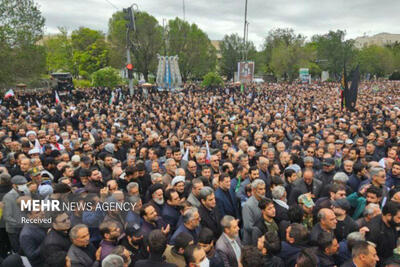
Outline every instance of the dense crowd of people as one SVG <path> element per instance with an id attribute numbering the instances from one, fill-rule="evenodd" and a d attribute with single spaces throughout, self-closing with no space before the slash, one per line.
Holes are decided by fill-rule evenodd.
<path id="1" fill-rule="evenodd" d="M 3 266 L 64 266 L 81 267 L 100 266 L 231 267 L 286 266 L 290 267 L 339 266 L 349 267 L 400 266 L 400 82 L 361 82 L 355 113 L 341 108 L 338 83 L 317 83 L 309 85 L 282 83 L 251 84 L 243 90 L 232 83 L 222 88 L 203 89 L 193 83 L 177 93 L 152 91 L 145 94 L 137 90 L 132 98 L 125 89 L 119 89 L 112 94 L 108 88 L 77 89 L 63 95 L 57 104 L 52 91 L 18 92 L 0 103 L 0 115 L 0 253 Z M 57 209 L 48 203 L 58 203 L 61 208 Z"/>

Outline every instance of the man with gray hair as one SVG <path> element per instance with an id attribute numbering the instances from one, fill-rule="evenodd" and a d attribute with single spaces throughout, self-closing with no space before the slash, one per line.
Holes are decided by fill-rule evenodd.
<path id="1" fill-rule="evenodd" d="M 163 176 L 159 173 L 155 173 L 151 174 L 151 183 L 154 184 L 162 184 L 163 182 Z"/>
<path id="2" fill-rule="evenodd" d="M 201 219 L 197 208 L 196 207 L 192 207 L 188 209 L 183 213 L 183 224 L 180 225 L 176 230 L 172 236 L 170 242 L 171 245 L 175 245 L 175 240 L 179 233 L 184 232 L 190 234 L 193 238 L 194 243 L 197 244 L 201 228 L 200 225 L 200 221 Z"/>
<path id="3" fill-rule="evenodd" d="M 118 255 L 112 254 L 109 255 L 103 259 L 101 267 L 124 267 L 124 261 L 122 257 Z"/>
<path id="4" fill-rule="evenodd" d="M 358 231 L 356 231 L 348 234 L 346 239 L 340 242 L 339 245 L 339 251 L 337 257 L 338 262 L 340 265 L 352 258 L 352 249 L 357 242 L 361 241 L 365 241 L 365 234 L 362 233 Z"/>
<path id="5" fill-rule="evenodd" d="M 386 173 L 384 168 L 380 167 L 372 167 L 369 171 L 371 178 L 360 183 L 360 189 L 363 185 L 370 184 L 382 190 L 382 207 L 386 202 L 387 196 L 388 198 L 389 189 L 386 185 Z"/>
<path id="6" fill-rule="evenodd" d="M 365 208 L 363 212 L 363 217 L 358 219 L 356 222 L 359 228 L 361 228 L 365 226 L 375 217 L 381 214 L 381 210 L 378 204 L 373 203 L 369 203 Z"/>
<path id="7" fill-rule="evenodd" d="M 166 172 L 163 177 L 163 184 L 165 185 L 169 185 L 174 177 L 175 177 L 175 171 L 177 167 L 176 161 L 172 158 L 170 158 L 166 160 L 164 165 L 166 170 Z"/>
<path id="8" fill-rule="evenodd" d="M 71 266 L 90 266 L 95 267 L 100 266 L 101 249 L 100 248 L 96 251 L 95 247 L 93 245 L 90 241 L 90 236 L 88 228 L 85 224 L 78 224 L 71 229 L 69 234 L 72 244 L 68 251 L 68 256 L 71 262 Z"/>
<path id="9" fill-rule="evenodd" d="M 239 220 L 235 219 L 234 217 L 229 215 L 225 215 L 221 221 L 221 225 L 223 229 L 223 233 L 217 241 L 216 244 L 216 250 L 220 255 L 224 264 L 223 263 L 223 267 L 238 267 L 241 257 L 241 249 L 242 245 L 239 236 L 239 228 L 238 224 Z"/>
<path id="10" fill-rule="evenodd" d="M 313 171 L 314 167 L 314 158 L 310 156 L 306 156 L 304 159 L 304 165 L 306 169 L 312 169 Z"/>
<path id="11" fill-rule="evenodd" d="M 126 188 L 127 192 L 127 196 L 140 196 L 139 189 L 139 184 L 136 182 L 131 182 L 127 184 Z"/>
<path id="12" fill-rule="evenodd" d="M 244 204 L 242 208 L 242 218 L 246 218 L 243 222 L 243 244 L 251 244 L 251 237 L 252 229 L 254 226 L 255 222 L 261 218 L 261 211 L 258 206 L 258 203 L 261 198 L 265 197 L 266 186 L 264 181 L 260 179 L 256 179 L 251 183 L 252 191 L 252 195 Z"/>
<path id="13" fill-rule="evenodd" d="M 289 221 L 288 213 L 289 207 L 287 203 L 287 196 L 285 188 L 281 185 L 277 185 L 279 186 L 275 186 L 272 190 L 272 197 L 274 204 L 276 212 L 276 215 L 274 219 L 277 224 L 284 220 Z"/>

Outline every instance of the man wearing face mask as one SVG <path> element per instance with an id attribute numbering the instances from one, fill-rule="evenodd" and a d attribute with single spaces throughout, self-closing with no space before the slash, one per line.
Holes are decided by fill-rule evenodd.
<path id="1" fill-rule="evenodd" d="M 21 196 L 30 196 L 30 192 L 27 186 L 27 181 L 25 177 L 20 175 L 15 175 L 11 180 L 12 185 L 12 189 L 8 193 L 4 195 L 3 200 L 4 205 L 3 212 L 3 216 L 5 223 L 6 231 L 8 235 L 12 249 L 16 252 L 18 252 L 20 247 L 19 244 L 19 234 L 22 228 L 21 219 L 21 208 L 17 203 L 17 199 Z"/>
<path id="2" fill-rule="evenodd" d="M 367 225 L 369 231 L 366 235 L 366 240 L 370 241 L 376 244 L 376 248 L 378 256 L 379 256 L 380 262 L 384 262 L 385 260 L 393 255 L 393 249 L 396 248 L 396 243 L 398 236 L 398 232 L 396 228 L 400 225 L 400 204 L 390 201 L 385 204 L 382 210 L 382 215 L 374 217 Z"/>
<path id="3" fill-rule="evenodd" d="M 186 247 L 184 254 L 185 260 L 188 267 L 208 267 L 211 265 L 210 264 L 205 252 L 201 246 L 192 244 Z"/>

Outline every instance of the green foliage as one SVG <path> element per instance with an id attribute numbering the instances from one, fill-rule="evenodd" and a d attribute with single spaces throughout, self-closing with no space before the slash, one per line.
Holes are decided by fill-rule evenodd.
<path id="1" fill-rule="evenodd" d="M 117 11 L 119 12 L 114 13 L 110 19 L 108 25 L 109 30 L 108 31 L 108 41 L 110 45 L 110 66 L 117 68 L 124 68 L 126 61 L 126 26 L 127 20 L 124 19 L 124 13 L 121 11 Z"/>
<path id="2" fill-rule="evenodd" d="M 147 82 L 149 83 L 153 83 L 151 84 L 155 83 L 155 78 L 156 80 L 155 76 L 151 75 L 152 76 L 149 75 Z"/>
<path id="3" fill-rule="evenodd" d="M 88 80 L 80 79 L 82 80 L 77 79 L 73 79 L 73 83 L 75 88 L 88 88 L 92 86 L 92 82 Z"/>
<path id="4" fill-rule="evenodd" d="M 74 50 L 73 51 L 73 57 L 74 67 L 73 72 L 75 76 L 79 75 L 85 78 L 89 78 L 91 74 L 100 69 L 108 66 L 108 60 L 109 48 L 106 42 L 103 34 L 99 31 L 94 30 L 87 28 L 82 27 L 77 30 L 73 31 L 71 35 L 72 46 Z"/>
<path id="5" fill-rule="evenodd" d="M 220 75 L 219 75 L 215 72 L 208 72 L 203 78 L 203 80 L 202 85 L 205 87 L 216 87 L 223 86 L 224 83 L 223 80 Z"/>
<path id="6" fill-rule="evenodd" d="M 133 56 L 134 56 L 133 64 L 135 68 L 135 71 L 142 73 L 147 81 L 149 73 L 156 73 L 158 63 L 157 58 L 157 53 L 159 52 L 162 45 L 162 29 L 155 17 L 152 16 L 145 12 L 138 12 L 135 14 L 136 20 L 136 30 L 134 34 L 132 39 L 134 46 Z M 124 40 L 123 43 L 127 43 Z"/>
<path id="7" fill-rule="evenodd" d="M 214 70 L 216 65 L 216 52 L 214 47 L 206 34 L 195 24 L 191 24 L 178 18 L 169 21 L 168 46 L 163 48 L 168 51 L 169 55 L 179 55 L 179 65 L 181 74 L 184 81 L 188 79 L 199 79 L 204 76 L 208 72 Z"/>
<path id="8" fill-rule="evenodd" d="M 50 36 L 44 40 L 44 46 L 46 50 L 47 58 L 46 56 L 47 69 L 49 73 L 54 72 L 73 72 L 73 50 L 71 40 L 68 36 L 68 31 L 64 28 L 59 28 L 60 33 L 54 36 Z"/>
<path id="9" fill-rule="evenodd" d="M 227 76 L 228 80 L 232 79 L 234 76 L 234 74 L 237 70 L 238 62 L 242 61 L 243 55 L 243 51 L 248 50 L 248 55 L 247 59 L 250 61 L 255 61 L 257 58 L 257 52 L 253 43 L 248 41 L 245 45 L 242 38 L 240 38 L 238 34 L 232 34 L 230 35 L 225 35 L 221 42 L 220 47 L 222 57 L 220 63 L 220 68 L 223 75 Z"/>
<path id="10" fill-rule="evenodd" d="M 305 38 L 304 36 L 300 35 L 301 34 L 296 35 L 293 29 L 289 28 L 278 28 L 269 31 L 267 36 L 264 41 L 263 47 L 264 55 L 264 62 L 269 65 L 272 59 L 272 53 L 273 49 L 282 45 L 283 44 L 287 47 L 291 46 L 293 44 L 300 42 L 304 42 Z"/>
<path id="11" fill-rule="evenodd" d="M 36 44 L 43 36 L 44 19 L 36 4 L 31 0 L 2 0 L 0 3 L 0 62 L 4 63 L 0 65 L 0 86 L 12 85 L 18 82 L 25 82 L 39 77 L 45 70 L 45 53 L 44 48 Z"/>
<path id="12" fill-rule="evenodd" d="M 345 35 L 346 35 L 345 31 L 337 30 L 336 32 L 332 31 L 326 34 L 322 35 L 316 35 L 312 37 L 312 42 L 314 42 L 317 52 L 317 58 L 320 60 L 325 60 L 327 61 L 320 66 L 328 70 L 332 74 L 337 77 L 341 75 L 345 61 L 348 67 L 353 64 L 353 61 L 356 55 L 356 51 L 354 45 L 354 41 L 350 40 L 344 41 Z"/>
<path id="13" fill-rule="evenodd" d="M 393 57 L 393 66 L 395 70 L 400 70 L 400 42 L 397 42 L 396 40 L 396 42 L 392 44 L 387 46 L 387 48 L 389 48 L 392 53 Z"/>
<path id="14" fill-rule="evenodd" d="M 292 80 L 296 79 L 298 76 L 298 72 L 299 68 L 307 67 L 311 70 L 311 74 L 321 72 L 314 62 L 316 54 L 315 49 L 311 46 L 305 45 L 305 38 L 301 35 L 296 35 L 292 29 L 277 29 L 269 32 L 264 44 L 265 56 L 270 68 L 277 77 Z"/>
<path id="15" fill-rule="evenodd" d="M 394 68 L 394 60 L 393 55 L 390 49 L 386 47 L 375 46 L 371 46 L 365 47 L 361 49 L 358 55 L 358 61 L 360 65 L 360 69 L 361 73 L 369 73 L 373 75 L 377 75 L 377 77 L 382 77 L 387 75 L 393 72 Z"/>
<path id="16" fill-rule="evenodd" d="M 111 67 L 107 67 L 97 71 L 92 74 L 92 80 L 93 86 L 103 86 L 111 88 L 113 88 L 122 83 L 122 80 L 119 74 L 118 70 Z"/>

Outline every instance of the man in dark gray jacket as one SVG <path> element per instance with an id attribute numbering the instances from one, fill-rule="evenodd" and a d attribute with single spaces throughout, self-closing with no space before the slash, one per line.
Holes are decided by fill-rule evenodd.
<path id="1" fill-rule="evenodd" d="M 71 262 L 71 267 L 96 267 L 100 266 L 101 249 L 100 248 L 96 251 L 95 247 L 89 242 L 90 238 L 89 231 L 86 225 L 82 224 L 78 224 L 72 228 L 69 234 L 72 242 L 72 244 L 68 252 L 68 256 Z"/>

